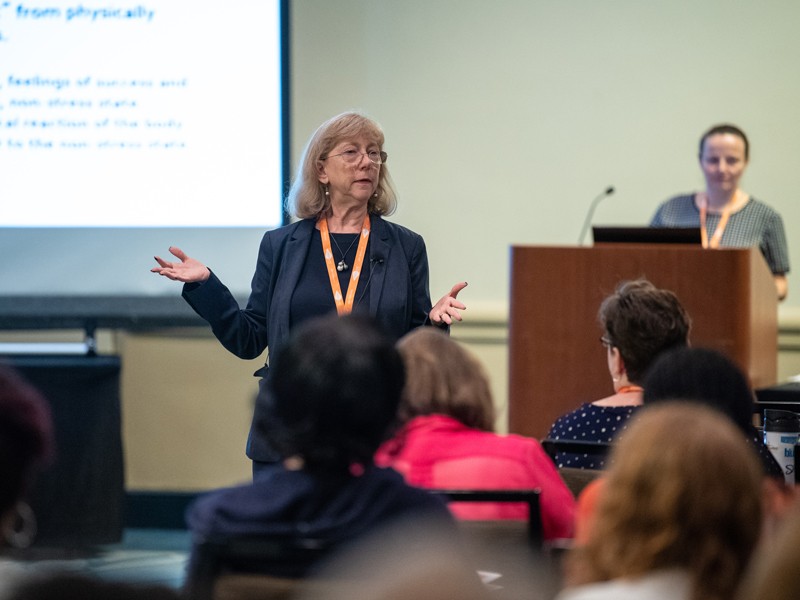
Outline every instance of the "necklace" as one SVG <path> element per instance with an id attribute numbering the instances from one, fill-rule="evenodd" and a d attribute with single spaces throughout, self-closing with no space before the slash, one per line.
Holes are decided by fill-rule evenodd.
<path id="1" fill-rule="evenodd" d="M 356 254 L 355 262 L 348 286 L 346 299 L 342 296 L 340 283 L 336 272 L 330 240 L 327 221 L 324 217 L 318 221 L 325 260 L 331 287 L 338 314 L 346 314 L 352 311 L 356 290 L 368 243 L 370 232 L 370 218 L 368 213 L 364 219 Z"/>
<path id="2" fill-rule="evenodd" d="M 354 234 L 354 237 L 346 251 L 342 252 L 341 248 L 336 240 L 335 234 L 331 234 L 330 238 L 334 243 L 342 257 L 342 259 L 337 263 L 336 268 L 339 272 L 345 271 L 349 270 L 350 266 L 345 263 L 346 254 L 350 252 L 356 240 L 358 240 L 360 236 L 358 234 Z"/>

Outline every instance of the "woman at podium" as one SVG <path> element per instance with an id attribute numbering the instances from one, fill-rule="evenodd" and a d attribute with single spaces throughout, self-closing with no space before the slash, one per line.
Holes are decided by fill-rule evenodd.
<path id="1" fill-rule="evenodd" d="M 706 183 L 705 191 L 678 195 L 661 204 L 651 222 L 652 227 L 700 227 L 703 246 L 708 248 L 731 247 L 759 247 L 774 277 L 779 299 L 783 300 L 789 291 L 786 275 L 789 271 L 789 256 L 782 218 L 774 209 L 740 189 L 739 182 L 749 162 L 749 142 L 744 132 L 734 125 L 723 124 L 714 126 L 704 133 L 699 143 L 699 161 Z"/>

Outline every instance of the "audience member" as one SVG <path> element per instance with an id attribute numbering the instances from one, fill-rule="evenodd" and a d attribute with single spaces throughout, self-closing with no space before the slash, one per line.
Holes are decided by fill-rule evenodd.
<path id="1" fill-rule="evenodd" d="M 2 534 L 0 545 L 13 548 L 28 547 L 32 542 L 36 532 L 35 517 L 25 499 L 39 468 L 51 458 L 54 446 L 53 429 L 49 406 L 39 392 L 11 368 L 0 364 L 0 530 Z M 21 570 L 16 563 L 8 560 L 0 560 L 0 588 L 6 588 Z"/>
<path id="2" fill-rule="evenodd" d="M 664 353 L 656 359 L 644 379 L 644 393 L 643 398 L 645 405 L 677 400 L 696 402 L 720 411 L 732 420 L 756 450 L 764 472 L 764 491 L 766 522 L 772 529 L 777 526 L 792 500 L 793 490 L 786 486 L 782 469 L 764 442 L 753 424 L 754 404 L 752 391 L 743 372 L 729 359 L 717 351 L 700 348 L 678 348 Z M 601 494 L 604 483 L 602 479 L 591 483 L 579 496 L 576 514 L 576 544 L 585 543 L 592 525 L 596 504 Z"/>
<path id="3" fill-rule="evenodd" d="M 620 430 L 625 428 L 628 419 L 642 404 L 641 380 L 650 364 L 658 355 L 666 350 L 687 345 L 690 326 L 690 319 L 675 294 L 669 290 L 659 289 L 645 279 L 621 282 L 613 293 L 603 300 L 597 317 L 604 332 L 600 340 L 606 351 L 606 358 L 614 392 L 611 396 L 583 404 L 576 409 L 558 418 L 546 437 L 554 439 L 596 442 L 610 442 Z M 599 469 L 605 465 L 602 458 L 586 454 L 558 452 L 556 462 L 559 467 Z"/>
<path id="4" fill-rule="evenodd" d="M 762 437 L 753 424 L 755 408 L 754 395 L 745 375 L 736 364 L 719 352 L 702 348 L 683 348 L 669 352 L 658 358 L 645 378 L 644 403 L 648 404 L 672 400 L 687 400 L 701 403 L 720 411 L 730 418 L 741 431 L 757 453 L 763 469 L 767 523 L 772 528 L 777 526 L 790 505 L 794 494 L 794 489 L 786 484 L 782 468 L 764 442 Z"/>
<path id="5" fill-rule="evenodd" d="M 664 354 L 655 361 L 645 378 L 645 389 L 643 399 L 646 404 L 674 400 L 687 400 L 699 402 L 721 411 L 739 427 L 758 452 L 765 475 L 784 481 L 783 471 L 767 447 L 753 423 L 755 409 L 754 395 L 743 372 L 729 359 L 718 351 L 702 348 L 681 348 Z"/>
<path id="6" fill-rule="evenodd" d="M 432 328 L 420 328 L 404 336 L 397 344 L 406 368 L 407 378 L 398 415 L 400 430 L 376 453 L 376 462 L 398 470 L 411 485 L 436 489 L 541 489 L 540 503 L 545 539 L 569 538 L 572 534 L 574 498 L 537 440 L 517 435 L 498 435 L 494 433 L 495 411 L 487 377 L 481 363 L 458 343 L 442 332 Z M 516 503 L 452 503 L 452 511 L 460 519 L 527 519 L 527 506 Z"/>
<path id="7" fill-rule="evenodd" d="M 444 504 L 428 493 L 408 486 L 397 472 L 375 466 L 372 458 L 396 414 L 404 381 L 403 363 L 393 343 L 371 319 L 361 315 L 318 317 L 296 328 L 274 362 L 268 382 L 270 388 L 268 418 L 258 423 L 272 446 L 280 453 L 284 460 L 256 475 L 252 484 L 216 491 L 199 499 L 188 511 L 188 523 L 194 537 L 188 580 L 190 591 L 198 571 L 200 544 L 206 540 L 218 540 L 241 536 L 260 536 L 295 545 L 312 545 L 322 551 L 288 565 L 264 564 L 264 571 L 275 576 L 302 577 L 319 563 L 318 557 L 400 518 L 432 520 L 454 530 L 454 523 Z"/>
<path id="8" fill-rule="evenodd" d="M 586 545 L 573 549 L 566 559 L 566 579 L 570 587 L 562 591 L 557 600 L 641 600 L 726 600 L 732 598 L 759 539 L 761 528 L 761 468 L 755 455 L 736 427 L 718 411 L 692 403 L 666 403 L 642 409 L 614 444 L 602 494 L 597 505 L 596 519 Z"/>

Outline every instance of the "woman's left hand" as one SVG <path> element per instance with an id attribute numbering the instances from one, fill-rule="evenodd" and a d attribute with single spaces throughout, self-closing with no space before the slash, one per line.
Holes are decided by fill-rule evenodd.
<path id="1" fill-rule="evenodd" d="M 453 286 L 448 295 L 444 296 L 434 305 L 429 314 L 430 321 L 437 326 L 448 326 L 452 324 L 453 320 L 461 321 L 462 317 L 459 311 L 467 308 L 462 302 L 457 300 L 457 294 L 468 285 L 467 282 L 460 282 Z"/>

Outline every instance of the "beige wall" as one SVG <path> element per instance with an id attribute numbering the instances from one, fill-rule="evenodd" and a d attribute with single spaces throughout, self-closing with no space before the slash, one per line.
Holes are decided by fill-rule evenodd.
<path id="1" fill-rule="evenodd" d="M 263 359 L 247 361 L 239 359 L 225 351 L 206 328 L 185 330 L 166 330 L 144 333 L 100 330 L 97 337 L 99 354 L 120 354 L 122 365 L 121 387 L 122 423 L 126 471 L 126 488 L 139 491 L 196 491 L 233 484 L 251 478 L 251 465 L 244 452 L 257 384 L 253 372 L 263 364 Z M 481 359 L 489 374 L 498 411 L 497 426 L 499 431 L 506 431 L 507 407 L 506 345 L 507 333 L 504 314 L 477 314 L 453 334 Z M 83 340 L 81 331 L 45 332 L 0 332 L 0 342 L 77 342 Z"/>
<path id="2" fill-rule="evenodd" d="M 203 332 L 195 332 L 191 337 L 176 337 L 166 334 L 137 335 L 123 334 L 117 338 L 123 361 L 122 393 L 128 489 L 147 490 L 195 490 L 224 485 L 248 479 L 251 466 L 244 453 L 257 379 L 251 376 L 261 362 L 239 360 L 222 348 L 214 338 Z M 504 323 L 480 320 L 458 330 L 458 337 L 480 356 L 491 373 L 494 394 L 498 404 L 498 421 L 501 429 L 505 429 L 506 413 L 506 329 Z"/>
<path id="3" fill-rule="evenodd" d="M 119 353 L 122 358 L 123 369 L 121 389 L 127 489 L 142 491 L 197 491 L 244 481 L 250 477 L 250 464 L 243 453 L 256 385 L 252 372 L 260 365 L 260 361 L 241 361 L 225 351 L 205 329 L 185 331 L 164 331 L 141 334 L 101 331 L 98 339 L 101 353 Z M 453 335 L 479 357 L 489 374 L 498 412 L 497 431 L 507 431 L 507 341 L 508 331 L 505 313 L 485 311 L 472 316 L 453 330 Z M 800 311 L 782 311 L 778 368 L 780 381 L 800 373 Z M 64 332 L 55 337 L 50 333 L 21 332 L 0 335 L 0 341 L 79 341 L 81 332 Z"/>
<path id="4" fill-rule="evenodd" d="M 707 127 L 724 120 L 740 124 L 751 138 L 751 164 L 742 182 L 744 189 L 775 207 L 784 216 L 793 264 L 800 270 L 800 207 L 796 168 L 800 158 L 800 120 L 796 116 L 800 85 L 796 67 L 800 62 L 800 4 L 792 0 L 729 2 L 722 0 L 495 0 L 293 0 L 292 5 L 292 153 L 296 160 L 308 135 L 325 119 L 346 109 L 362 109 L 384 126 L 390 169 L 399 190 L 400 208 L 394 219 L 423 234 L 429 247 L 432 294 L 441 296 L 457 279 L 471 282 L 463 297 L 473 306 L 507 303 L 509 244 L 576 244 L 590 201 L 610 184 L 618 190 L 596 209 L 596 224 L 644 224 L 651 218 L 658 203 L 673 194 L 698 189 L 703 182 L 696 158 L 698 138 Z M 800 307 L 800 277 L 791 274 L 789 303 Z"/>
<path id="5" fill-rule="evenodd" d="M 459 279 L 471 283 L 462 295 L 469 308 L 454 334 L 478 354 L 490 371 L 503 429 L 507 412 L 507 317 L 509 245 L 516 244 L 575 244 L 590 200 L 611 184 L 618 192 L 598 207 L 595 223 L 645 224 L 659 201 L 676 192 L 696 189 L 703 183 L 695 159 L 697 137 L 708 125 L 725 119 L 739 123 L 752 138 L 752 160 L 743 186 L 784 214 L 794 266 L 800 269 L 800 203 L 796 201 L 800 127 L 797 117 L 800 3 L 789 0 L 737 3 L 720 0 L 573 0 L 292 0 L 292 161 L 296 162 L 306 138 L 321 121 L 343 110 L 359 108 L 377 119 L 386 129 L 389 166 L 400 193 L 400 208 L 393 219 L 421 233 L 426 238 L 431 265 L 431 293 L 438 297 Z M 256 382 L 251 375 L 260 361 L 240 361 L 223 350 L 205 330 L 141 333 L 101 332 L 101 351 L 119 353 L 123 359 L 122 393 L 128 488 L 146 490 L 195 490 L 233 483 L 250 477 L 243 451 Z M 800 372 L 800 320 L 800 278 L 792 274 L 788 305 L 782 308 L 780 377 Z M 35 339 L 43 334 L 3 334 L 2 339 Z"/>

